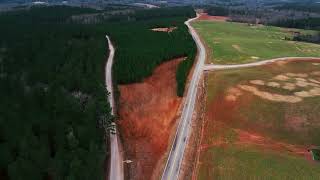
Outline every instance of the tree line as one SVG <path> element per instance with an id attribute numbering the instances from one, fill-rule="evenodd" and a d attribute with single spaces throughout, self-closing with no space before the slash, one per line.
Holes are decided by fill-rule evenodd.
<path id="1" fill-rule="evenodd" d="M 105 127 L 108 127 L 113 120 L 107 100 L 107 94 L 104 83 L 104 67 L 106 59 L 107 47 L 105 37 L 105 33 L 101 27 L 66 23 L 62 24 L 58 22 L 61 18 L 56 18 L 57 21 L 46 21 L 41 18 L 30 19 L 36 15 L 54 17 L 55 8 L 34 9 L 24 12 L 25 17 L 16 12 L 0 16 L 0 91 L 2 98 L 0 105 L 0 179 L 7 180 L 18 180 L 22 179 L 31 180 L 56 179 L 104 179 L 104 162 L 109 150 L 108 146 L 105 142 Z M 64 11 L 69 16 L 74 13 L 67 8 L 62 10 L 59 6 L 57 12 Z"/>
<path id="2" fill-rule="evenodd" d="M 269 7 L 253 7 L 241 6 L 237 7 L 215 6 L 209 6 L 205 8 L 206 12 L 210 15 L 221 16 L 229 16 L 230 21 L 238 22 L 255 24 L 257 23 L 267 25 L 271 25 L 275 26 L 293 28 L 309 29 L 320 30 L 320 11 L 318 11 L 319 7 L 317 4 L 305 4 L 301 5 L 291 4 L 282 4 L 278 6 L 276 5 Z"/>
<path id="3" fill-rule="evenodd" d="M 183 23 L 187 19 L 195 15 L 191 7 L 171 8 L 139 11 L 115 15 L 114 19 L 121 19 L 115 22 L 110 16 L 106 19 L 100 16 L 98 20 L 84 23 L 71 20 L 73 15 L 106 13 L 93 10 L 60 6 L 52 7 L 32 8 L 26 11 L 17 11 L 0 14 L 0 32 L 2 36 L 0 40 L 0 91 L 2 98 L 0 105 L 0 179 L 9 180 L 28 179 L 32 180 L 43 179 L 104 179 L 104 165 L 109 153 L 109 145 L 106 141 L 114 119 L 111 115 L 104 80 L 104 67 L 107 59 L 108 49 L 105 35 L 108 34 L 115 45 L 116 51 L 113 69 L 114 82 L 118 84 L 137 82 L 150 75 L 156 66 L 165 61 L 178 57 L 187 57 L 179 66 L 176 77 L 178 85 L 177 94 L 182 97 L 186 79 L 192 65 L 196 51 L 195 45 L 187 28 Z M 176 25 L 177 29 L 170 33 L 154 32 L 149 29 L 156 27 L 167 27 Z"/>
<path id="4" fill-rule="evenodd" d="M 196 47 L 191 35 L 189 34 L 187 26 L 183 23 L 189 18 L 195 16 L 195 13 L 192 8 L 186 7 L 181 8 L 164 8 L 160 9 L 139 11 L 134 14 L 130 15 L 130 19 L 119 23 L 113 23 L 111 27 L 108 31 L 116 49 L 115 58 L 113 68 L 113 75 L 115 83 L 120 84 L 125 84 L 137 82 L 141 82 L 145 78 L 151 75 L 153 71 L 160 63 L 179 57 L 189 57 L 184 61 L 180 63 L 186 65 L 179 65 L 179 69 L 176 76 L 178 85 L 177 92 L 179 96 L 183 95 L 185 85 L 186 77 L 191 68 L 196 52 Z M 160 27 L 173 27 L 171 26 L 178 27 L 172 33 L 160 32 L 155 32 L 150 29 Z M 146 14 L 142 15 L 144 11 Z"/>

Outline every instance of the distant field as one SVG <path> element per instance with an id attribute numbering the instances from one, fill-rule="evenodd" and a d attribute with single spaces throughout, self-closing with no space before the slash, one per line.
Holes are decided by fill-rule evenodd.
<path id="1" fill-rule="evenodd" d="M 309 43 L 297 42 L 285 40 L 285 37 L 291 38 L 294 32 L 313 33 L 315 31 L 310 31 L 293 29 L 281 28 L 269 26 L 250 26 L 245 24 L 230 22 L 197 21 L 192 24 L 193 25 L 207 45 L 208 51 L 210 58 L 209 62 L 213 62 L 217 64 L 235 64 L 252 62 L 267 59 L 280 57 L 307 56 L 320 56 L 320 45 L 313 44 Z"/>
<path id="2" fill-rule="evenodd" d="M 320 164 L 312 161 L 308 148 L 320 145 L 320 73 L 320 62 L 291 62 L 279 62 L 275 64 L 252 68 L 216 71 L 209 74 L 208 78 L 206 115 L 201 145 L 200 157 L 197 172 L 198 179 L 262 179 L 307 179 L 320 179 Z"/>

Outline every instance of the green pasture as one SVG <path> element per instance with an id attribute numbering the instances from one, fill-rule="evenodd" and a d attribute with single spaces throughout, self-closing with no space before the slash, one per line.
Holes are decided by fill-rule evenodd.
<path id="1" fill-rule="evenodd" d="M 244 96 L 240 96 L 238 100 L 241 104 L 237 109 L 237 115 L 233 117 L 233 124 L 230 124 L 231 127 L 249 130 L 252 128 L 256 128 L 259 132 L 276 140 L 294 144 L 307 145 L 313 144 L 320 145 L 320 118 L 320 96 L 304 98 L 301 102 L 290 104 L 292 103 L 268 101 L 257 96 L 254 96 L 249 100 Z M 223 70 L 213 72 L 208 75 L 207 96 L 207 111 L 210 111 L 210 104 L 217 99 L 226 95 L 229 88 L 235 87 L 240 84 L 250 84 L 249 81 L 258 79 L 266 82 L 273 81 L 272 77 L 289 72 L 294 73 L 309 73 L 313 71 L 320 71 L 320 65 L 316 66 L 309 62 L 292 62 L 285 65 L 275 65 L 267 67 L 264 66 L 239 69 Z M 259 86 L 258 89 L 265 91 L 285 95 L 291 95 L 298 91 L 306 90 L 305 88 L 299 87 L 292 91 L 290 91 L 280 88 L 276 88 L 264 86 Z M 297 129 L 287 126 L 290 117 L 303 119 L 303 120 Z M 309 78 L 320 79 L 320 77 L 318 76 L 309 75 Z M 246 120 L 241 122 L 237 119 Z M 286 83 L 277 81 L 282 84 Z"/>
<path id="2" fill-rule="evenodd" d="M 320 56 L 320 45 L 309 43 L 291 41 L 286 39 L 291 39 L 294 34 L 298 32 L 305 33 L 315 33 L 314 31 L 310 31 L 295 29 L 291 29 L 268 26 L 255 26 L 241 23 L 229 22 L 196 21 L 192 25 L 200 35 L 202 40 L 204 41 L 207 47 L 207 52 L 209 56 L 209 62 L 219 64 L 236 64 L 253 62 L 272 58 L 285 57 L 308 57 L 310 56 L 315 57 Z"/>
<path id="3" fill-rule="evenodd" d="M 272 65 L 239 69 L 223 70 L 215 71 L 208 74 L 207 97 L 207 107 L 206 105 L 207 117 L 204 131 L 205 136 L 202 140 L 202 146 L 207 147 L 202 149 L 199 160 L 197 172 L 197 176 L 199 180 L 211 179 L 226 180 L 232 179 L 243 180 L 251 180 L 270 179 L 281 180 L 292 179 L 307 180 L 320 179 L 320 165 L 319 163 L 291 153 L 284 148 L 282 152 L 267 148 L 259 147 L 252 144 L 238 144 L 238 130 L 257 134 L 263 137 L 268 138 L 276 142 L 280 142 L 298 146 L 307 149 L 312 146 L 320 146 L 320 104 L 320 96 L 305 98 L 300 102 L 296 103 L 276 102 L 263 99 L 257 96 L 251 95 L 246 96 L 246 92 L 236 100 L 237 108 L 234 110 L 227 109 L 216 112 L 214 110 L 219 108 L 224 102 L 223 100 L 227 93 L 228 89 L 235 87 L 240 84 L 249 84 L 250 80 L 276 81 L 272 78 L 277 75 L 287 73 L 304 73 L 309 75 L 306 77 L 320 80 L 320 75 L 315 76 L 310 72 L 320 72 L 320 66 L 312 62 L 291 62 L 284 65 Z M 260 89 L 269 92 L 281 94 L 291 94 L 302 89 L 298 88 L 290 92 L 280 88 L 265 87 L 266 89 L 261 89 L 261 86 L 256 86 Z M 221 116 L 217 113 L 232 113 L 234 116 Z M 218 141 L 226 142 L 222 145 L 214 145 Z M 290 121 L 298 120 L 290 126 Z M 215 112 L 211 117 L 210 112 Z M 282 84 L 286 82 L 278 82 Z"/>
<path id="4" fill-rule="evenodd" d="M 208 149 L 200 158 L 201 162 L 198 173 L 198 180 L 216 179 L 217 180 L 231 180 L 235 179 L 240 180 L 302 180 L 316 180 L 320 178 L 320 170 L 319 165 L 314 162 L 311 162 L 302 157 L 291 155 L 286 153 L 274 152 L 266 150 L 257 149 L 254 147 L 242 147 L 231 145 L 224 147 L 216 147 Z"/>

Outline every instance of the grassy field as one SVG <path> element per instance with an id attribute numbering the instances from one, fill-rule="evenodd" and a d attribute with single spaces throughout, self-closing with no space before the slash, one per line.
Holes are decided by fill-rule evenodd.
<path id="1" fill-rule="evenodd" d="M 260 150 L 253 147 L 238 147 L 230 145 L 225 147 L 212 148 L 204 154 L 202 158 L 206 161 L 205 164 L 209 163 L 213 163 L 212 168 L 201 168 L 199 173 L 198 180 L 216 179 L 219 180 L 231 180 L 235 179 L 240 180 L 250 180 L 252 179 L 257 180 L 261 179 L 284 180 L 294 179 L 305 180 L 317 180 L 320 176 L 320 167 L 307 161 L 303 158 L 294 156 L 286 153 L 278 153 Z"/>
<path id="2" fill-rule="evenodd" d="M 308 148 L 320 145 L 320 73 L 320 62 L 280 62 L 275 64 L 251 68 L 216 71 L 208 75 L 206 115 L 201 146 L 200 157 L 198 165 L 198 179 L 320 179 L 320 164 L 312 161 Z"/>
<path id="3" fill-rule="evenodd" d="M 309 43 L 297 42 L 285 40 L 285 37 L 292 38 L 294 30 L 304 33 L 315 33 L 312 31 L 308 31 L 302 30 L 281 28 L 269 26 L 250 26 L 245 24 L 230 22 L 197 21 L 192 24 L 205 42 L 210 58 L 209 62 L 213 62 L 217 64 L 235 64 L 252 62 L 267 59 L 280 57 L 307 56 L 320 56 L 320 45 L 313 44 Z"/>

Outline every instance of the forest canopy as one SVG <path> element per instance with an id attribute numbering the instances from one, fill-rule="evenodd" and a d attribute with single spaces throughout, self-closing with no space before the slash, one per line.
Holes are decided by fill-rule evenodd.
<path id="1" fill-rule="evenodd" d="M 108 34 L 116 47 L 116 54 L 113 72 L 114 83 L 126 83 L 137 82 L 150 75 L 155 67 L 164 61 L 177 57 L 186 56 L 186 60 L 181 63 L 177 72 L 178 94 L 182 96 L 187 75 L 193 63 L 196 49 L 192 38 L 183 22 L 195 14 L 191 7 L 172 8 L 152 10 L 140 10 L 133 13 L 123 13 L 111 16 L 106 11 L 60 6 L 54 7 L 31 8 L 30 10 L 8 12 L 0 14 L 0 32 L 2 36 L 0 40 L 0 91 L 2 98 L 0 105 L 0 179 L 6 180 L 69 179 L 104 179 L 104 165 L 109 153 L 109 146 L 106 142 L 111 123 L 114 119 L 110 112 L 104 80 L 104 67 L 107 59 L 108 49 L 105 35 Z M 158 33 L 150 31 L 151 28 L 171 25 L 178 27 L 173 33 Z M 74 22 L 73 16 L 80 17 Z"/>

